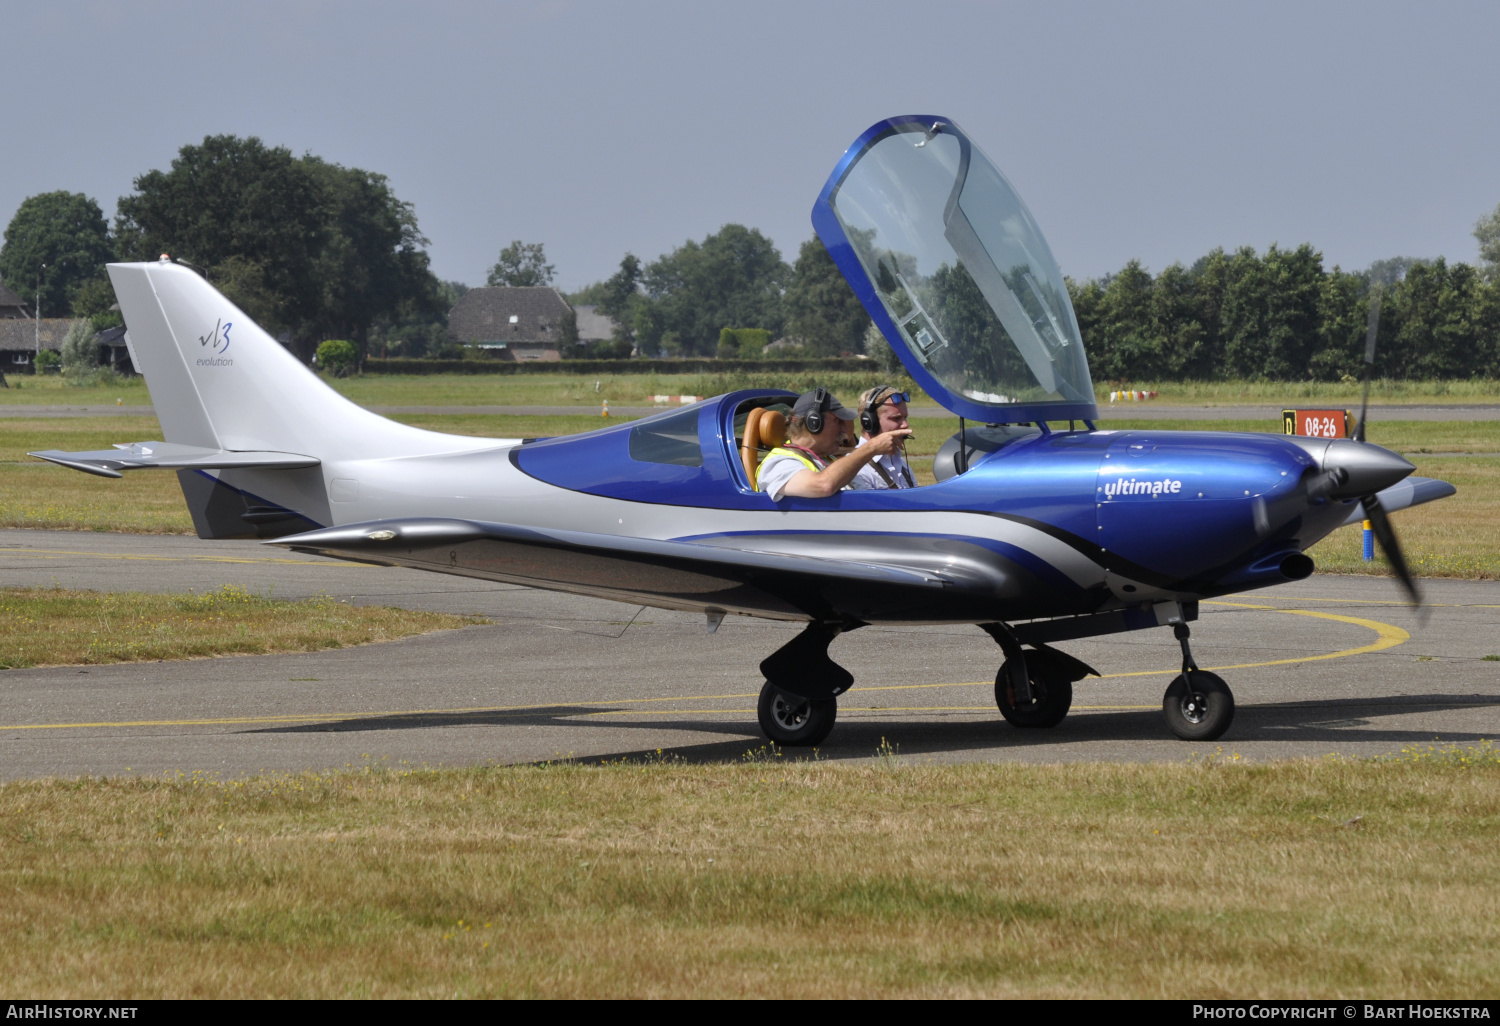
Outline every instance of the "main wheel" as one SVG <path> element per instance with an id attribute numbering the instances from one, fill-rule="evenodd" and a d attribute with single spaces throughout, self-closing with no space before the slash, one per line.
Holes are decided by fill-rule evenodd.
<path id="1" fill-rule="evenodd" d="M 1235 710 L 1232 692 L 1222 678 L 1210 672 L 1195 670 L 1175 678 L 1166 690 L 1163 702 L 1163 710 L 1170 729 L 1181 739 L 1193 741 L 1210 741 L 1221 737 L 1231 725 Z M 1191 686 L 1186 678 L 1191 676 Z"/>
<path id="2" fill-rule="evenodd" d="M 789 694 L 768 681 L 762 688 L 758 704 L 759 725 L 767 738 L 781 745 L 801 747 L 813 746 L 822 742 L 832 730 L 836 717 L 837 699 L 812 700 Z"/>
<path id="3" fill-rule="evenodd" d="M 1002 716 L 1014 726 L 1022 728 L 1053 728 L 1064 719 L 1071 705 L 1073 683 L 1039 653 L 1028 653 L 1027 666 L 1033 700 L 1025 704 L 1017 703 L 1010 677 L 1008 660 L 1001 667 L 995 682 L 995 698 Z"/>

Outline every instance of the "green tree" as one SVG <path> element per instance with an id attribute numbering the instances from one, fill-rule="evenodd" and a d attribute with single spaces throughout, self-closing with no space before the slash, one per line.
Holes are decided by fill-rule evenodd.
<path id="1" fill-rule="evenodd" d="M 386 356 L 419 357 L 436 355 L 447 341 L 448 315 L 454 305 L 470 289 L 465 283 L 454 281 L 438 281 L 436 289 L 437 303 L 435 308 L 428 304 L 406 300 L 394 312 L 377 316 L 371 328 L 368 353 L 379 351 Z"/>
<path id="2" fill-rule="evenodd" d="M 1153 279 L 1138 260 L 1131 260 L 1116 274 L 1112 275 L 1104 289 L 1098 327 L 1100 333 L 1099 344 L 1098 374 L 1103 380 L 1160 379 L 1164 362 L 1161 342 L 1152 319 Z"/>
<path id="3" fill-rule="evenodd" d="M 1332 381 L 1359 376 L 1362 372 L 1370 291 L 1372 284 L 1379 284 L 1366 273 L 1360 274 L 1345 272 L 1336 266 L 1325 274 L 1321 285 L 1319 305 L 1319 340 L 1316 350 L 1309 359 L 1309 376 L 1315 380 Z"/>
<path id="4" fill-rule="evenodd" d="M 642 268 L 640 261 L 634 254 L 627 252 L 621 260 L 618 271 L 603 283 L 597 305 L 600 312 L 622 322 L 626 318 L 631 302 L 638 297 Z"/>
<path id="5" fill-rule="evenodd" d="M 61 365 L 64 374 L 75 380 L 82 378 L 91 373 L 97 365 L 99 347 L 94 330 L 88 320 L 79 318 L 72 322 L 60 346 Z"/>
<path id="6" fill-rule="evenodd" d="M 86 280 L 79 287 L 73 299 L 72 310 L 75 317 L 88 318 L 96 332 L 124 324 L 119 311 L 112 309 L 117 302 L 111 283 L 107 277 L 101 276 Z"/>
<path id="7" fill-rule="evenodd" d="M 1227 289 L 1222 313 L 1226 357 L 1231 374 L 1242 377 L 1289 381 L 1306 377 L 1310 358 L 1316 350 L 1319 339 L 1319 304 L 1323 272 L 1320 254 L 1306 243 L 1293 250 L 1282 250 L 1273 244 L 1259 260 L 1251 249 L 1235 254 L 1240 267 Z"/>
<path id="8" fill-rule="evenodd" d="M 1462 263 L 1450 265 L 1442 257 L 1434 261 L 1413 265 L 1401 282 L 1387 290 L 1382 305 L 1382 319 L 1376 370 L 1386 374 L 1408 378 L 1429 379 L 1467 377 L 1482 372 L 1487 340 L 1483 336 L 1483 283 L 1476 268 Z"/>
<path id="9" fill-rule="evenodd" d="M 204 270 L 210 281 L 273 334 L 284 331 L 299 333 L 318 316 L 322 290 L 314 265 L 329 236 L 324 202 L 314 170 L 283 147 L 267 147 L 257 137 L 206 136 L 201 145 L 183 146 L 167 171 L 153 170 L 134 179 L 135 192 L 117 201 L 116 236 L 123 256 L 139 260 L 155 259 L 161 252 L 183 259 Z"/>
<path id="10" fill-rule="evenodd" d="M 314 272 L 322 290 L 314 325 L 319 334 L 351 337 L 357 348 L 361 364 L 367 353 L 372 323 L 379 317 L 393 317 L 404 305 L 429 314 L 445 313 L 437 280 L 430 270 L 425 237 L 420 234 L 413 206 L 396 198 L 383 175 L 329 163 L 310 156 L 302 160 L 313 172 L 319 188 L 326 242 L 314 260 Z"/>
<path id="11" fill-rule="evenodd" d="M 1493 211 L 1479 220 L 1474 227 L 1474 235 L 1479 244 L 1479 257 L 1490 277 L 1500 277 L 1500 204 Z"/>
<path id="12" fill-rule="evenodd" d="M 359 349 L 352 341 L 340 339 L 330 339 L 322 342 L 318 347 L 316 353 L 316 361 L 319 367 L 326 369 L 336 377 L 344 377 L 358 365 L 360 357 Z"/>
<path id="13" fill-rule="evenodd" d="M 498 262 L 490 269 L 486 285 L 518 287 L 543 286 L 551 284 L 556 268 L 546 262 L 543 243 L 528 244 L 518 239 L 501 249 Z"/>
<path id="14" fill-rule="evenodd" d="M 771 241 L 757 230 L 730 223 L 698 243 L 691 240 L 647 266 L 641 280 L 654 313 L 646 316 L 640 306 L 634 319 L 640 345 L 649 350 L 674 348 L 685 355 L 706 355 L 715 352 L 720 328 L 734 325 L 760 327 L 779 335 L 783 329 L 782 290 L 790 271 Z M 668 346 L 667 334 L 674 338 Z"/>
<path id="15" fill-rule="evenodd" d="M 40 279 L 42 317 L 62 317 L 72 312 L 73 302 L 84 283 L 104 276 L 104 264 L 115 257 L 106 221 L 97 202 L 83 194 L 57 191 L 26 197 L 6 228 L 0 251 L 0 278 L 17 293 L 28 298 L 34 297 Z"/>
<path id="16" fill-rule="evenodd" d="M 1476 318 L 1481 346 L 1475 357 L 1476 373 L 1488 378 L 1500 378 L 1500 274 L 1492 275 L 1476 297 Z"/>
<path id="17" fill-rule="evenodd" d="M 771 341 L 770 332 L 764 329 L 742 328 L 736 329 L 727 327 L 721 330 L 716 355 L 719 359 L 760 359 L 763 355 L 764 347 Z"/>
<path id="18" fill-rule="evenodd" d="M 271 333 L 283 333 L 306 359 L 311 339 L 333 335 L 352 338 L 363 355 L 375 320 L 397 316 L 404 307 L 433 314 L 440 301 L 413 209 L 394 195 L 384 176 L 323 161 L 315 156 L 294 157 L 285 147 L 266 147 L 258 137 L 207 136 L 201 145 L 183 147 L 168 171 L 152 171 L 135 179 L 135 193 L 119 200 L 115 234 L 123 253 L 136 259 L 152 259 L 165 251 L 203 270 L 210 282 Z"/>
<path id="19" fill-rule="evenodd" d="M 861 352 L 865 333 L 872 323 L 869 316 L 821 241 L 815 237 L 801 244 L 783 300 L 788 334 L 800 340 L 811 354 L 822 356 Z"/>
<path id="20" fill-rule="evenodd" d="M 1364 276 L 1372 285 L 1381 286 L 1394 285 L 1403 279 L 1411 267 L 1422 261 L 1416 258 L 1398 256 L 1374 261 L 1364 272 Z"/>

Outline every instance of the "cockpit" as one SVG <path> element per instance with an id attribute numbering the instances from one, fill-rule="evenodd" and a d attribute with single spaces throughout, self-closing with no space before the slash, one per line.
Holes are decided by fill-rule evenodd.
<path id="1" fill-rule="evenodd" d="M 862 304 L 919 387 L 961 420 L 960 435 L 940 448 L 934 469 L 939 485 L 1027 439 L 1048 434 L 1047 421 L 1091 421 L 1098 415 L 1088 365 L 1066 284 L 1048 246 L 1023 202 L 1000 171 L 956 125 L 941 118 L 910 116 L 872 125 L 845 153 L 813 207 L 814 228 Z M 521 470 L 556 484 L 596 494 L 672 504 L 765 509 L 770 499 L 756 491 L 756 466 L 784 428 L 795 393 L 768 390 L 736 393 L 580 437 L 547 440 L 521 447 L 511 458 Z M 791 500 L 854 508 L 920 501 L 917 488 L 899 496 L 845 493 L 831 500 Z"/>

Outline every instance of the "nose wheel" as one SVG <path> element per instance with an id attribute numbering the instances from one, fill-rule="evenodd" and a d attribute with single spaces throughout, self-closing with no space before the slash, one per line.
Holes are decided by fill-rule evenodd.
<path id="1" fill-rule="evenodd" d="M 1191 741 L 1211 741 L 1220 737 L 1229 729 L 1234 717 L 1235 707 L 1232 692 L 1224 680 L 1215 674 L 1198 668 L 1189 648 L 1189 628 L 1184 622 L 1174 625 L 1174 633 L 1181 644 L 1183 655 L 1183 672 L 1171 682 L 1164 695 L 1163 710 L 1169 727 L 1178 738 Z"/>
<path id="2" fill-rule="evenodd" d="M 809 699 L 794 695 L 780 689 L 767 681 L 762 688 L 758 704 L 758 720 L 762 731 L 770 741 L 789 747 L 808 747 L 817 745 L 827 738 L 835 723 L 837 699 Z"/>

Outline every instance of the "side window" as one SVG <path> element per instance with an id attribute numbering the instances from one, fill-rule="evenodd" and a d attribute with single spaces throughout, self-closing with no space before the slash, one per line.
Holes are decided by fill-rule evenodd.
<path id="1" fill-rule="evenodd" d="M 695 407 L 666 416 L 649 418 L 630 429 L 629 454 L 635 461 L 695 467 L 703 466 L 703 458 L 698 432 L 699 409 Z"/>

